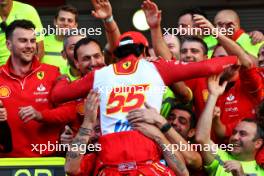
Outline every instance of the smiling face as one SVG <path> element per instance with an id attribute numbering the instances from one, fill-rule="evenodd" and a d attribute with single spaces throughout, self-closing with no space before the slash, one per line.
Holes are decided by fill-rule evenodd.
<path id="1" fill-rule="evenodd" d="M 56 19 L 54 19 L 54 25 L 56 26 L 64 32 L 64 30 L 68 29 L 77 28 L 78 25 L 75 18 L 76 18 L 76 15 L 70 12 L 62 10 L 60 10 Z"/>
<path id="2" fill-rule="evenodd" d="M 102 52 L 100 48 L 97 43 L 96 43 L 92 41 L 88 43 L 88 44 L 80 46 L 78 50 L 77 49 L 77 54 L 78 58 L 77 59 L 78 63 L 76 65 L 83 75 L 93 70 L 94 67 L 96 67 L 104 65 L 104 57 Z"/>
<path id="3" fill-rule="evenodd" d="M 229 140 L 229 144 L 233 144 L 233 149 L 231 152 L 232 155 L 238 159 L 245 160 L 254 159 L 254 156 L 256 152 L 261 146 L 259 139 L 257 141 L 256 137 L 257 131 L 257 127 L 255 123 L 244 121 L 242 121 L 236 126 Z"/>
<path id="4" fill-rule="evenodd" d="M 198 62 L 207 59 L 207 55 L 204 52 L 203 45 L 201 43 L 194 41 L 184 41 L 181 47 L 180 53 L 181 61 L 188 62 Z"/>
<path id="5" fill-rule="evenodd" d="M 195 130 L 191 128 L 191 114 L 187 111 L 179 109 L 173 109 L 169 115 L 168 117 L 168 121 L 171 125 L 182 137 L 186 139 L 191 138 L 194 136 Z"/>
<path id="6" fill-rule="evenodd" d="M 36 38 L 35 33 L 33 29 L 29 29 L 17 28 L 13 31 L 13 34 L 11 38 L 7 40 L 7 48 L 10 50 L 12 57 L 13 58 L 17 60 L 21 63 L 26 65 L 32 61 L 33 57 L 36 53 Z"/>

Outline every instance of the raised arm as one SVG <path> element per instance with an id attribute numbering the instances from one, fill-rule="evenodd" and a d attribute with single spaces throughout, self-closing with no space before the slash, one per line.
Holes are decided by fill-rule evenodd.
<path id="1" fill-rule="evenodd" d="M 229 38 L 224 35 L 219 31 L 220 32 L 216 32 L 215 34 L 220 44 L 222 45 L 229 55 L 233 55 L 237 56 L 242 66 L 243 66 L 248 69 L 253 67 L 255 61 L 253 59 L 250 55 L 245 52 L 243 48 L 242 48 L 235 42 Z M 202 28 L 209 29 L 213 32 L 214 31 L 214 27 L 211 23 L 211 22 L 207 20 L 204 16 L 198 15 L 194 15 L 194 20 L 196 24 Z"/>
<path id="2" fill-rule="evenodd" d="M 220 75 L 217 76 L 213 75 L 215 76 L 211 76 L 208 80 L 208 88 L 210 93 L 204 110 L 201 115 L 201 116 L 198 121 L 196 131 L 196 135 L 195 137 L 196 141 L 204 146 L 205 145 L 212 144 L 211 138 L 210 134 L 211 134 L 212 125 L 214 108 L 219 95 L 220 95 L 224 92 L 227 82 L 224 82 L 223 85 L 219 85 Z M 202 150 L 201 153 L 203 158 L 206 165 L 208 165 L 214 160 L 215 154 L 214 156 L 214 151 Z"/>
<path id="3" fill-rule="evenodd" d="M 90 72 L 83 77 L 77 80 L 70 83 L 67 77 L 59 77 L 53 88 L 51 92 L 51 98 L 52 102 L 57 103 L 55 104 L 73 100 L 87 96 L 87 95 L 92 88 L 93 87 L 94 73 L 95 72 Z"/>
<path id="4" fill-rule="evenodd" d="M 166 61 L 162 59 L 156 60 L 158 61 L 153 62 L 160 74 L 164 81 L 166 85 L 170 85 L 175 82 L 186 80 L 194 78 L 205 77 L 220 73 L 226 68 L 232 65 L 237 63 L 237 57 L 233 56 L 229 56 L 225 57 L 221 57 L 194 63 L 180 63 L 173 61 Z"/>
<path id="5" fill-rule="evenodd" d="M 224 138 L 226 133 L 226 129 L 225 125 L 221 122 L 220 115 L 221 115 L 221 111 L 220 107 L 216 106 L 215 105 L 213 116 L 213 123 L 212 125 L 214 126 L 212 126 L 218 138 L 222 139 Z"/>
<path id="6" fill-rule="evenodd" d="M 113 17 L 111 4 L 110 4 L 109 0 L 97 1 L 99 0 L 93 0 L 91 1 L 94 7 L 94 9 L 92 12 L 92 14 L 95 18 L 103 20 L 106 34 L 107 40 L 107 41 L 109 44 L 109 51 L 112 52 L 115 48 L 115 46 L 120 36 L 120 32 L 118 26 Z"/>
<path id="7" fill-rule="evenodd" d="M 169 49 L 162 36 L 161 23 L 161 11 L 160 11 L 155 3 L 149 0 L 145 0 L 142 5 L 141 7 L 145 14 L 147 22 L 150 28 L 151 34 L 152 45 L 156 55 L 161 57 L 167 60 L 171 60 L 172 56 L 172 54 Z"/>
<path id="8" fill-rule="evenodd" d="M 97 110 L 99 106 L 99 95 L 97 92 L 91 91 L 89 94 L 85 103 L 85 116 L 82 124 L 77 134 L 73 140 L 71 144 L 71 147 L 75 148 L 74 150 L 69 149 L 66 156 L 65 170 L 67 174 L 74 175 L 76 175 L 80 173 L 80 165 L 84 155 L 86 151 L 86 146 L 84 151 L 81 150 L 81 145 L 87 145 L 90 138 L 91 138 L 93 130 L 94 125 L 96 122 L 97 114 Z M 76 151 L 76 145 L 78 147 L 78 151 Z"/>

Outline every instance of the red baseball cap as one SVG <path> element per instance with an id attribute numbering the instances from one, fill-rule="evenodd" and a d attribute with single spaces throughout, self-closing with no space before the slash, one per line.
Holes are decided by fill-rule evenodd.
<path id="1" fill-rule="evenodd" d="M 149 45 L 148 41 L 144 35 L 142 33 L 134 31 L 128 31 L 130 32 L 126 32 L 121 35 L 117 44 L 117 47 L 123 46 L 129 44 L 142 44 L 146 47 L 150 46 Z"/>

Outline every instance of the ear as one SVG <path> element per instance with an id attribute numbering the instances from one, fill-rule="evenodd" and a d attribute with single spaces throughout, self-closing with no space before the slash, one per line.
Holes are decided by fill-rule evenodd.
<path id="1" fill-rule="evenodd" d="M 196 130 L 197 129 L 193 128 L 191 129 L 190 129 L 187 136 L 189 137 L 187 138 L 193 138 L 195 134 Z"/>
<path id="2" fill-rule="evenodd" d="M 64 59 L 68 59 L 67 58 L 65 50 L 63 50 L 61 51 L 61 55 Z"/>
<path id="3" fill-rule="evenodd" d="M 6 40 L 6 46 L 11 53 L 12 45 L 12 44 L 10 40 L 8 40 L 10 39 Z"/>
<path id="4" fill-rule="evenodd" d="M 260 149 L 263 145 L 263 141 L 264 143 L 263 139 L 257 139 L 255 142 L 255 147 L 256 149 Z"/>
<path id="5" fill-rule="evenodd" d="M 79 70 L 80 70 L 79 63 L 76 59 L 72 60 L 74 61 L 75 67 Z"/>

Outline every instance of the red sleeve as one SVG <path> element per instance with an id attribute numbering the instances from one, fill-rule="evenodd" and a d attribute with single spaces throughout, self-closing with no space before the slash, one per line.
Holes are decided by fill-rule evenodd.
<path id="1" fill-rule="evenodd" d="M 262 147 L 258 152 L 255 159 L 256 159 L 258 165 L 263 166 L 264 166 L 264 148 Z"/>
<path id="2" fill-rule="evenodd" d="M 41 112 L 43 119 L 42 121 L 46 123 L 55 123 L 59 124 L 66 123 L 64 124 L 77 120 L 76 103 L 74 102 L 68 102 L 70 103 L 66 103 L 56 108 L 52 109 L 48 109 L 41 111 Z"/>
<path id="3" fill-rule="evenodd" d="M 235 41 L 244 33 L 246 32 L 242 29 L 240 29 L 238 30 L 233 34 L 232 39 Z"/>
<path id="4" fill-rule="evenodd" d="M 229 56 L 225 57 L 221 57 L 194 63 L 180 63 L 173 61 L 166 61 L 162 59 L 157 60 L 159 61 L 153 62 L 156 67 L 158 70 L 166 85 L 170 85 L 174 82 L 175 82 L 201 77 L 206 77 L 214 74 L 218 74 L 222 72 L 223 70 L 229 66 L 237 63 L 237 57 L 233 56 Z"/>
<path id="5" fill-rule="evenodd" d="M 80 167 L 80 171 L 81 173 L 77 176 L 84 176 L 93 175 L 93 172 L 95 168 L 96 158 L 97 156 L 95 152 L 92 153 L 91 153 L 84 155 L 84 156 L 81 162 Z"/>
<path id="6" fill-rule="evenodd" d="M 66 78 L 59 80 L 54 86 L 51 93 L 51 98 L 52 102 L 57 103 L 55 104 L 68 101 L 73 100 L 87 96 L 87 95 L 92 88 L 93 87 L 94 77 L 94 72 L 90 72 L 83 77 L 77 80 L 70 83 L 69 82 Z"/>
<path id="7" fill-rule="evenodd" d="M 258 72 L 258 70 L 255 66 L 254 68 L 248 69 L 240 69 L 240 71 L 239 76 L 240 74 L 241 87 L 247 92 L 253 96 L 257 101 L 261 101 L 262 97 L 262 91 L 263 87 L 262 78 Z"/>
<path id="8" fill-rule="evenodd" d="M 196 86 L 197 86 L 197 79 L 193 79 L 185 81 L 185 84 L 193 91 L 194 91 Z"/>

